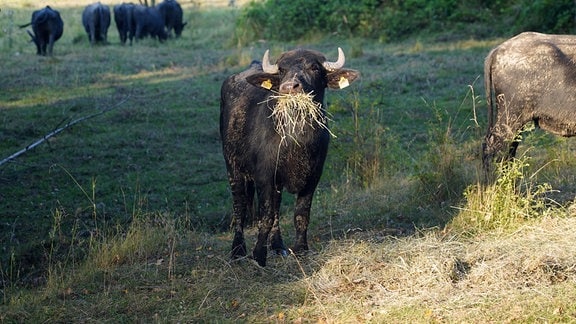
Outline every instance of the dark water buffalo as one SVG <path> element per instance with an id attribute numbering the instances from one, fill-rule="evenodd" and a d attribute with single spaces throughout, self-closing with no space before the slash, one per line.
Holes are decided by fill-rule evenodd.
<path id="1" fill-rule="evenodd" d="M 99 2 L 86 6 L 82 14 L 82 23 L 84 28 L 88 35 L 90 43 L 93 45 L 98 42 L 107 43 L 107 34 L 111 19 L 110 14 L 110 10 L 108 6 L 103 5 Z"/>
<path id="2" fill-rule="evenodd" d="M 262 63 L 253 63 L 248 70 L 229 77 L 222 84 L 221 95 L 220 131 L 227 170 L 233 198 L 233 220 L 234 236 L 231 253 L 233 258 L 247 255 L 243 231 L 247 216 L 252 206 L 255 192 L 258 198 L 258 231 L 257 242 L 253 250 L 253 258 L 263 267 L 266 263 L 268 241 L 271 240 L 271 249 L 282 254 L 287 253 L 279 229 L 279 210 L 283 188 L 296 196 L 294 222 L 296 233 L 293 252 L 308 250 L 307 232 L 313 195 L 321 175 L 329 143 L 330 133 L 325 123 L 324 96 L 326 88 L 342 89 L 359 77 L 359 71 L 343 68 L 345 60 L 344 54 L 340 48 L 337 62 L 327 62 L 324 54 L 308 50 L 298 49 L 283 53 L 274 65 L 269 63 L 268 50 L 264 55 Z M 279 96 L 285 96 L 289 99 L 305 94 L 310 94 L 310 102 L 318 108 L 319 117 L 314 122 L 311 115 L 304 115 L 303 122 L 296 125 L 284 124 L 280 116 L 274 114 L 280 106 Z M 283 106 L 296 111 L 300 106 Z"/>
<path id="3" fill-rule="evenodd" d="M 64 23 L 58 11 L 54 10 L 51 7 L 47 6 L 43 9 L 34 11 L 30 23 L 20 26 L 22 28 L 32 25 L 33 33 L 27 30 L 33 41 L 36 45 L 38 55 L 52 55 L 54 43 L 62 36 L 63 32 Z"/>
<path id="4" fill-rule="evenodd" d="M 131 46 L 136 29 L 136 25 L 133 17 L 133 13 L 135 5 L 131 3 L 123 3 L 118 5 L 115 5 L 113 9 L 114 13 L 114 18 L 119 35 L 121 44 L 125 44 L 128 39 Z"/>
<path id="5" fill-rule="evenodd" d="M 176 37 L 180 37 L 184 26 L 188 23 L 184 22 L 183 24 L 183 13 L 182 9 L 180 5 L 177 1 L 173 0 L 165 0 L 156 6 L 157 7 L 164 20 L 167 33 L 171 36 L 171 31 L 174 30 Z"/>
<path id="6" fill-rule="evenodd" d="M 140 39 L 146 36 L 149 36 L 153 38 L 158 38 L 161 42 L 167 39 L 168 36 L 165 30 L 164 24 L 164 20 L 156 7 L 148 7 L 140 5 L 135 5 L 133 12 L 133 15 L 135 23 L 135 35 L 136 39 Z"/>
<path id="7" fill-rule="evenodd" d="M 562 35 L 549 35 L 530 32 L 526 32 L 510 39 L 493 49 L 488 55 L 485 61 L 484 71 L 486 95 L 488 106 L 488 129 L 483 145 L 483 157 L 484 167 L 487 172 L 494 157 L 500 155 L 501 150 L 508 149 L 507 153 L 499 158 L 510 159 L 515 156 L 518 143 L 515 139 L 523 126 L 530 122 L 534 122 L 535 126 L 557 135 L 568 137 L 576 135 L 576 36 Z M 493 103 L 494 98 L 496 102 L 496 110 Z"/>

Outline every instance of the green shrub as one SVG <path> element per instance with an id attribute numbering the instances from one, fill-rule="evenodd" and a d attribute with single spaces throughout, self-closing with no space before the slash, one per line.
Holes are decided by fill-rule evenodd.
<path id="1" fill-rule="evenodd" d="M 287 2 L 279 0 L 270 0 L 263 2 L 252 2 L 244 9 L 237 23 L 241 30 L 245 30 L 245 33 L 248 39 L 257 39 L 261 38 L 272 39 L 292 40 L 300 38 L 316 28 L 316 24 L 313 18 L 318 16 L 320 9 L 314 2 L 303 0 L 296 0 Z"/>
<path id="2" fill-rule="evenodd" d="M 289 1 L 270 0 L 262 2 L 253 2 L 245 8 L 238 22 L 239 30 L 245 30 L 244 34 L 252 35 L 251 39 L 263 38 L 277 40 L 296 40 L 316 31 L 328 34 L 352 35 L 356 36 L 380 38 L 398 38 L 434 24 L 441 24 L 450 17 L 455 16 L 455 9 L 467 6 L 458 6 L 458 1 L 449 0 L 426 1 L 422 0 L 396 1 L 385 2 L 377 0 L 344 0 L 313 2 L 302 0 Z"/>
<path id="3" fill-rule="evenodd" d="M 570 0 L 555 1 L 549 0 L 532 1 L 494 0 L 483 1 L 479 0 L 458 1 L 454 0 L 394 0 L 390 1 L 374 0 L 353 0 L 315 1 L 297 0 L 291 1 L 268 0 L 252 3 L 245 7 L 237 23 L 237 32 L 242 36 L 237 39 L 243 42 L 259 39 L 290 41 L 303 38 L 316 33 L 335 35 L 373 38 L 383 41 L 401 39 L 420 32 L 443 32 L 454 28 L 461 29 L 469 36 L 474 36 L 473 31 L 466 31 L 466 27 L 475 22 L 486 23 L 488 28 L 493 32 L 499 29 L 503 33 L 510 34 L 510 22 L 516 26 L 516 31 L 531 30 L 546 32 L 569 32 L 573 30 L 576 5 Z"/>
<path id="4" fill-rule="evenodd" d="M 516 25 L 517 32 L 528 30 L 549 33 L 572 33 L 575 31 L 574 24 L 576 13 L 576 3 L 571 0 L 539 0 L 535 1 L 524 1 L 519 7 L 519 13 Z"/>
<path id="5" fill-rule="evenodd" d="M 541 218 L 549 213 L 559 214 L 558 210 L 547 208 L 549 201 L 546 196 L 552 189 L 548 183 L 536 184 L 532 181 L 534 175 L 526 176 L 526 170 L 529 165 L 527 156 L 512 161 L 499 163 L 497 170 L 497 177 L 495 183 L 485 186 L 479 184 L 469 186 L 464 193 L 466 202 L 460 213 L 452 220 L 451 227 L 471 233 L 494 230 L 506 231 L 513 230 L 530 219 Z"/>

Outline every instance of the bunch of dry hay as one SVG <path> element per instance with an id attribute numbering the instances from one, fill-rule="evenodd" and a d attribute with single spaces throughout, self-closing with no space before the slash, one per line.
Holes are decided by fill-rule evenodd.
<path id="1" fill-rule="evenodd" d="M 574 250 L 576 218 L 546 218 L 530 226 L 526 226 L 510 234 L 500 233 L 486 234 L 481 237 L 459 240 L 455 237 L 444 236 L 436 232 L 431 232 L 420 237 L 388 238 L 381 243 L 353 240 L 345 242 L 335 242 L 333 246 L 327 248 L 322 268 L 307 279 L 311 292 L 324 307 L 330 307 L 329 313 L 344 309 L 367 315 L 368 320 L 385 319 L 388 314 L 396 310 L 427 309 L 450 322 L 457 322 L 491 318 L 498 322 L 507 316 L 507 311 L 521 319 L 530 306 L 547 300 L 550 307 L 555 307 L 561 311 L 569 304 L 576 278 L 576 256 Z M 562 292 L 569 292 L 565 299 Z"/>
<path id="2" fill-rule="evenodd" d="M 272 100 L 276 99 L 276 104 L 271 109 L 272 112 L 270 117 L 274 119 L 276 132 L 283 138 L 289 136 L 295 139 L 295 135 L 303 133 L 305 128 L 309 127 L 313 128 L 318 127 L 328 129 L 327 122 L 328 119 L 323 112 L 321 103 L 314 102 L 312 92 L 308 93 L 286 94 L 279 93 L 270 97 L 268 100 Z"/>

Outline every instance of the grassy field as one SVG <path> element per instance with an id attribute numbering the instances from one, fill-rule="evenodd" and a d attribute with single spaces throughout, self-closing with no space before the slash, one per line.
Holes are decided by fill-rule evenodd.
<path id="1" fill-rule="evenodd" d="M 482 71 L 485 54 L 509 34 L 481 40 L 452 37 L 450 32 L 389 44 L 334 35 L 290 43 L 236 41 L 233 22 L 238 9 L 183 1 L 187 23 L 182 38 L 160 43 L 147 39 L 131 46 L 121 46 L 114 24 L 109 32 L 109 45 L 91 47 L 79 21 L 85 1 L 28 2 L 20 0 L 3 2 L 0 13 L 0 160 L 65 127 L 61 132 L 0 167 L 0 322 L 430 322 L 570 322 L 576 319 L 575 191 L 576 187 L 575 142 L 535 131 L 524 137 L 518 160 L 493 186 L 480 186 L 480 148 L 486 121 Z M 335 59 L 338 45 L 346 51 L 348 67 L 360 70 L 363 78 L 348 89 L 327 93 L 333 137 L 321 183 L 315 197 L 309 233 L 312 251 L 305 256 L 271 257 L 265 269 L 248 259 L 229 261 L 231 199 L 221 154 L 218 126 L 220 84 L 229 74 L 240 71 L 270 48 L 273 58 L 294 47 L 314 48 Z M 48 4 L 60 11 L 65 22 L 64 36 L 55 44 L 53 57 L 39 57 L 25 30 L 16 27 L 29 21 L 32 10 Z M 289 245 L 292 238 L 292 197 L 284 195 L 282 229 Z M 250 249 L 255 238 L 253 228 L 247 236 Z"/>

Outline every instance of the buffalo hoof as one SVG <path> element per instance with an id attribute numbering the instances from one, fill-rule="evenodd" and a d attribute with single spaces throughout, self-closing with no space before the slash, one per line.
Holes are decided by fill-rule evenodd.
<path id="1" fill-rule="evenodd" d="M 278 255 L 284 256 L 284 257 L 288 255 L 288 250 L 284 244 L 281 238 L 274 240 L 273 241 L 271 245 L 271 249 Z"/>
<path id="2" fill-rule="evenodd" d="M 235 259 L 246 256 L 247 252 L 245 241 L 241 238 L 235 238 L 232 245 L 231 255 L 232 259 Z"/>
<path id="3" fill-rule="evenodd" d="M 266 265 L 266 251 L 256 251 L 256 249 L 253 253 L 253 258 L 261 267 L 265 267 Z"/>
<path id="4" fill-rule="evenodd" d="M 306 244 L 297 244 L 292 248 L 292 252 L 295 254 L 301 254 L 309 250 L 308 245 Z"/>

